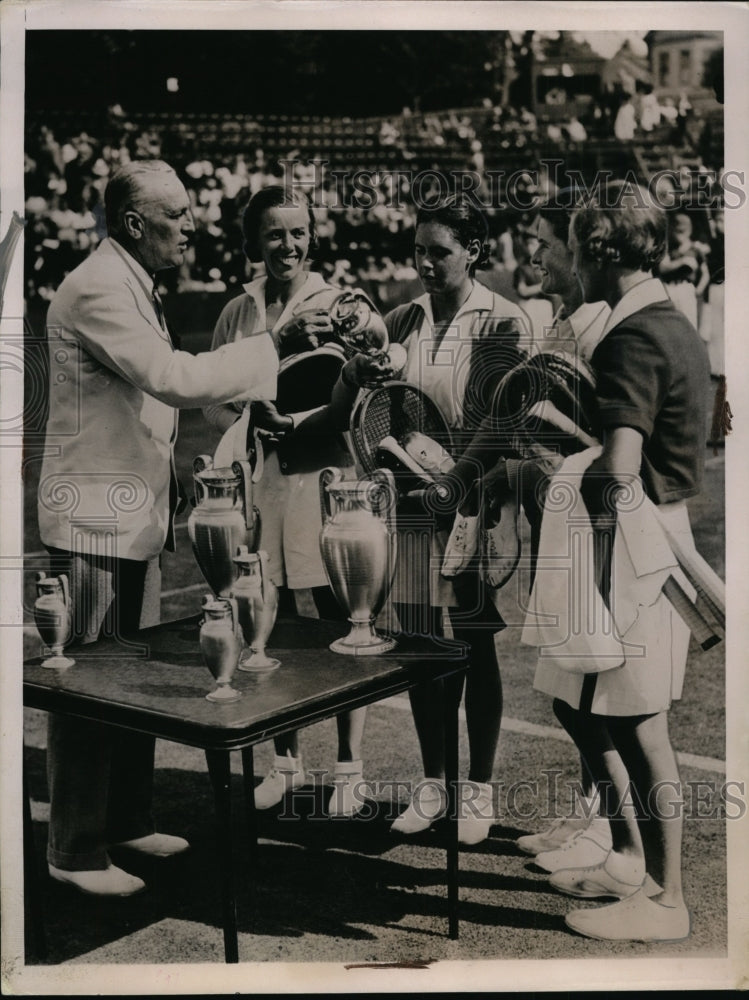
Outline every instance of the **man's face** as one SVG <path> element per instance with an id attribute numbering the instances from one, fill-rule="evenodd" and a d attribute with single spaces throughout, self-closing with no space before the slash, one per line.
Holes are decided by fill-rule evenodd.
<path id="1" fill-rule="evenodd" d="M 565 298 L 575 287 L 575 279 L 572 269 L 572 255 L 565 241 L 558 238 L 549 222 L 544 218 L 539 218 L 537 230 L 538 244 L 530 260 L 541 276 L 541 291 L 546 294 L 555 294 Z"/>
<path id="2" fill-rule="evenodd" d="M 182 264 L 191 234 L 195 231 L 188 194 L 176 175 L 165 173 L 144 176 L 138 203 L 137 214 L 140 218 L 140 234 L 137 247 L 141 262 L 146 269 L 152 273 Z"/>

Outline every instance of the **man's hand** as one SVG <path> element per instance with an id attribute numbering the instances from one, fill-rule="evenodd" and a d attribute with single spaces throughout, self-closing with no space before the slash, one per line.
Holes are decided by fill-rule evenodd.
<path id="1" fill-rule="evenodd" d="M 286 433 L 293 429 L 293 419 L 289 416 L 280 414 L 273 402 L 264 400 L 262 401 L 254 401 L 250 404 L 251 418 L 251 423 L 257 428 L 268 431 L 274 434 L 281 434 Z"/>
<path id="2" fill-rule="evenodd" d="M 282 359 L 291 355 L 313 350 L 333 338 L 333 327 L 328 312 L 324 310 L 310 310 L 293 317 L 283 325 L 277 334 L 279 357 Z"/>

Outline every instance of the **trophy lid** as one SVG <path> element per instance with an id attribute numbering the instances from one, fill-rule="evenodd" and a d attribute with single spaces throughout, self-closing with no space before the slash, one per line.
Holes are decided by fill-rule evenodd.
<path id="1" fill-rule="evenodd" d="M 250 552 L 248 545 L 244 544 L 237 547 L 236 555 L 232 557 L 232 561 L 237 564 L 240 568 L 251 566 L 260 561 L 260 554 L 257 552 Z"/>
<path id="2" fill-rule="evenodd" d="M 202 605 L 203 611 L 212 618 L 217 619 L 231 616 L 231 605 L 228 599 L 218 597 L 208 594 L 203 598 Z"/>

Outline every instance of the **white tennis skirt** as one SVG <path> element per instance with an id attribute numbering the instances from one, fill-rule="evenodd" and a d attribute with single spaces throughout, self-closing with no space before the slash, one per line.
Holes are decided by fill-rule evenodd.
<path id="1" fill-rule="evenodd" d="M 672 701 L 680 699 L 683 687 L 690 634 L 690 630 L 665 596 L 661 596 L 651 607 L 640 607 L 638 619 L 626 633 L 627 643 L 625 661 L 621 666 L 595 675 L 595 688 L 592 701 L 593 714 L 621 717 L 657 713 L 668 709 Z M 534 679 L 534 689 L 561 700 L 575 708 L 579 708 L 585 675 L 566 671 L 540 655 Z M 679 501 L 658 507 L 660 518 L 672 533 L 684 542 L 685 547 L 694 547 L 686 503 Z M 682 581 L 685 591 L 691 591 Z"/>

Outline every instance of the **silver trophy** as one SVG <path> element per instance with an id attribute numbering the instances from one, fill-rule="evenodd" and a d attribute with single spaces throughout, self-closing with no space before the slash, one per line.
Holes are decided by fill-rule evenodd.
<path id="1" fill-rule="evenodd" d="M 238 618 L 247 646 L 240 656 L 239 669 L 248 672 L 263 672 L 280 667 L 280 661 L 267 655 L 265 651 L 266 644 L 275 623 L 279 601 L 277 587 L 270 579 L 268 572 L 268 556 L 266 552 L 250 552 L 247 546 L 239 546 L 234 560 L 240 574 L 232 586 L 231 594 L 237 605 Z"/>
<path id="2" fill-rule="evenodd" d="M 64 656 L 64 644 L 69 641 L 72 630 L 72 610 L 69 594 L 68 578 L 64 575 L 48 577 L 44 572 L 38 572 L 36 582 L 37 598 L 34 605 L 34 615 L 35 623 L 43 642 L 50 648 L 53 655 L 42 662 L 43 667 L 51 669 L 62 669 L 73 665 L 75 661 L 71 658 Z"/>
<path id="3" fill-rule="evenodd" d="M 210 671 L 216 682 L 216 687 L 205 696 L 207 700 L 217 702 L 232 702 L 241 697 L 241 693 L 231 686 L 231 681 L 237 667 L 241 646 L 237 625 L 237 610 L 235 601 L 224 598 L 215 598 L 211 595 L 206 595 L 202 604 L 204 617 L 200 630 L 199 643 L 204 662 Z"/>
<path id="4" fill-rule="evenodd" d="M 320 488 L 323 525 L 320 535 L 321 554 L 330 585 L 340 605 L 347 613 L 352 628 L 347 636 L 332 643 L 330 649 L 338 653 L 372 655 L 394 649 L 396 640 L 381 636 L 375 631 L 374 623 L 388 596 L 396 566 L 397 540 L 394 521 L 396 494 L 394 478 L 388 470 L 376 470 L 370 479 L 344 481 L 341 470 L 329 467 L 320 472 Z"/>
<path id="5" fill-rule="evenodd" d="M 204 577 L 216 596 L 227 597 L 239 571 L 233 560 L 239 545 L 246 545 L 252 551 L 256 550 L 260 534 L 260 513 L 252 504 L 252 471 L 248 461 L 235 461 L 230 467 L 214 468 L 210 456 L 198 456 L 193 463 L 194 480 L 197 503 L 188 520 L 188 530 L 196 560 Z"/>

